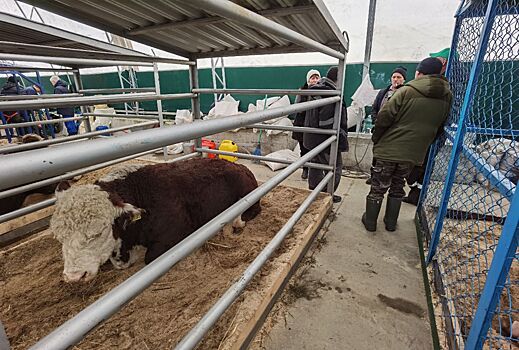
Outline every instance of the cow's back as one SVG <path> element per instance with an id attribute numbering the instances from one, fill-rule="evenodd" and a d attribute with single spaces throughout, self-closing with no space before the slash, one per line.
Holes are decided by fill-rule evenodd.
<path id="1" fill-rule="evenodd" d="M 116 180 L 109 183 L 100 184 L 102 188 L 110 192 L 116 192 L 123 202 L 129 203 L 146 211 L 141 220 L 129 226 L 127 234 L 140 236 L 138 241 L 160 240 L 165 241 L 172 246 L 216 216 L 257 187 L 257 182 L 250 170 L 244 166 L 217 159 L 200 158 L 169 164 L 165 163 L 146 166 L 127 175 L 125 179 Z M 259 202 L 248 213 L 246 221 L 259 213 Z"/>

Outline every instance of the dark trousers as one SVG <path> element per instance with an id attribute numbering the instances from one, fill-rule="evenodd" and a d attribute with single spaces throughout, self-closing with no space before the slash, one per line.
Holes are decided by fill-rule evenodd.
<path id="1" fill-rule="evenodd" d="M 308 181 L 309 185 L 309 189 L 312 190 L 316 188 L 318 184 L 322 181 L 327 171 L 313 168 L 309 168 Z M 338 188 L 341 178 L 342 172 L 342 157 L 341 152 L 337 152 L 337 160 L 335 169 L 334 190 Z M 312 162 L 322 164 L 329 165 L 330 159 L 330 154 L 327 152 L 322 152 L 312 159 Z M 323 190 L 324 193 L 326 191 L 326 187 Z"/>
<path id="2" fill-rule="evenodd" d="M 389 188 L 389 197 L 401 199 L 405 196 L 404 185 L 405 187 L 405 179 L 409 174 L 414 166 L 409 163 L 401 163 L 377 159 L 371 170 L 371 174 L 372 180 L 371 189 L 367 197 L 369 200 L 382 200 Z"/>

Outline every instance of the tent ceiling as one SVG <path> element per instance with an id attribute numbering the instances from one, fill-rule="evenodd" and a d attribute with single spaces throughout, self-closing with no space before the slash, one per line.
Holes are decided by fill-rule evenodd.
<path id="1" fill-rule="evenodd" d="M 179 55 L 192 58 L 271 53 L 298 52 L 309 52 L 309 49 L 296 45 L 281 37 L 215 15 L 186 2 L 171 0 L 100 0 L 96 1 L 86 0 L 23 0 L 24 2 L 66 17 L 127 38 Z M 338 50 L 340 45 L 347 47 L 346 42 L 321 0 L 234 0 L 235 3 L 270 19 L 333 49 Z"/>

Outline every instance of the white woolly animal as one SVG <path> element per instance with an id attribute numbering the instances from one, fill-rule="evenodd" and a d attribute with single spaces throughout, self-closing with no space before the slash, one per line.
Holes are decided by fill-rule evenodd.
<path id="1" fill-rule="evenodd" d="M 109 259 L 113 251 L 120 245 L 114 237 L 112 231 L 114 220 L 125 212 L 132 212 L 138 209 L 129 204 L 122 207 L 116 207 L 109 199 L 109 194 L 96 185 L 87 184 L 72 187 L 68 190 L 56 193 L 57 200 L 54 212 L 50 222 L 50 228 L 56 239 L 62 243 L 62 251 L 64 263 L 63 275 L 66 282 L 75 282 L 81 280 L 88 281 L 94 278 L 100 266 Z"/>

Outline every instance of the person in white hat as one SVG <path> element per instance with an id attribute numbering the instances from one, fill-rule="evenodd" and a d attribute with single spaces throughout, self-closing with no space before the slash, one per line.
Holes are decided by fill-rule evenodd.
<path id="1" fill-rule="evenodd" d="M 314 85 L 318 82 L 321 77 L 321 75 L 319 71 L 315 69 L 312 69 L 307 72 L 306 79 L 306 83 L 299 89 L 305 90 Z M 309 150 L 303 146 L 303 133 L 299 132 L 292 132 L 292 138 L 298 142 L 300 147 L 300 155 L 304 156 Z M 296 126 L 304 126 L 305 115 L 306 111 L 304 111 L 296 114 L 293 125 Z M 294 103 L 306 102 L 308 97 L 307 96 L 297 95 Z M 301 178 L 306 180 L 308 177 L 308 168 L 304 166 L 301 176 Z"/>

